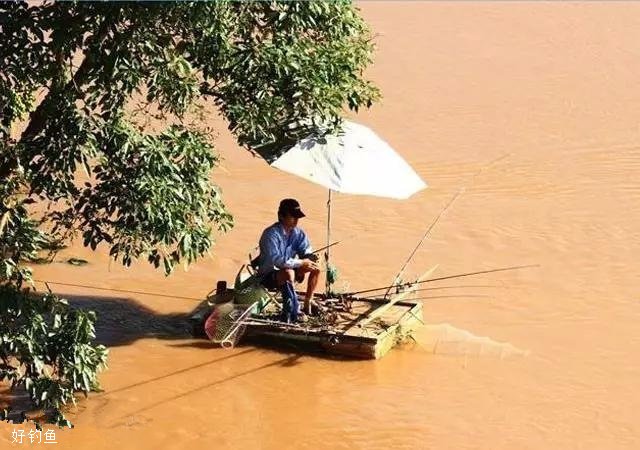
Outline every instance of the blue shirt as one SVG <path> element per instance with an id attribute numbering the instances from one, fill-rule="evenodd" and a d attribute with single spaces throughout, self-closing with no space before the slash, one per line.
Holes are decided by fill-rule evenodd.
<path id="1" fill-rule="evenodd" d="M 278 221 L 264 230 L 259 242 L 260 252 L 259 267 L 258 274 L 263 275 L 274 270 L 281 269 L 294 269 L 300 267 L 302 260 L 294 258 L 296 255 L 300 257 L 304 255 L 313 252 L 310 243 L 304 231 L 296 226 L 293 230 L 286 236 L 284 228 Z"/>

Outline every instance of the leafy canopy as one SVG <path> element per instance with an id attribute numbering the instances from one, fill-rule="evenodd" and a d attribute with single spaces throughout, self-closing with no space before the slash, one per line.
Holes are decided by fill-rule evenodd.
<path id="1" fill-rule="evenodd" d="M 371 58 L 372 48 L 370 32 L 350 2 L 215 2 L 77 2 L 48 2 L 30 6 L 23 2 L 0 4 L 0 175 L 3 179 L 2 230 L 19 227 L 22 216 L 14 199 L 18 194 L 56 204 L 43 219 L 65 238 L 76 231 L 82 232 L 85 245 L 109 244 L 112 255 L 127 264 L 140 255 L 169 272 L 177 262 L 192 262 L 211 247 L 211 223 L 224 232 L 233 223 L 210 176 L 218 161 L 211 139 L 200 122 L 192 120 L 197 107 L 212 101 L 226 119 L 239 143 L 269 160 L 320 124 L 338 124 L 344 107 L 370 106 L 379 93 L 362 75 Z M 167 127 L 155 135 L 147 131 L 133 110 L 161 118 Z M 83 171 L 86 181 L 82 185 L 78 180 Z M 19 123 L 27 123 L 20 134 Z"/>
<path id="2" fill-rule="evenodd" d="M 169 274 L 178 263 L 188 264 L 211 250 L 213 229 L 224 232 L 233 224 L 211 175 L 219 161 L 209 129 L 199 113 L 207 102 L 216 106 L 240 144 L 270 161 L 294 142 L 319 128 L 337 128 L 345 106 L 353 110 L 369 106 L 378 98 L 378 90 L 362 76 L 373 51 L 369 29 L 349 1 L 258 2 L 44 2 L 40 3 L 0 2 L 0 283 L 0 378 L 26 388 L 36 404 L 52 409 L 55 422 L 66 423 L 60 409 L 78 389 L 86 393 L 97 387 L 96 374 L 106 361 L 105 348 L 91 345 L 95 316 L 76 312 L 50 293 L 42 297 L 19 289 L 30 280 L 30 271 L 22 262 L 34 257 L 47 241 L 63 242 L 80 233 L 86 246 L 109 245 L 110 255 L 127 265 L 140 256 Z M 146 126 L 151 117 L 164 126 L 155 133 Z"/>

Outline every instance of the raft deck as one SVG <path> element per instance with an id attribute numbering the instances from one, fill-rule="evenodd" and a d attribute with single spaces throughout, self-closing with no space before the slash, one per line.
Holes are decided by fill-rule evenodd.
<path id="1" fill-rule="evenodd" d="M 336 311 L 331 324 L 319 324 L 313 319 L 307 324 L 288 325 L 281 323 L 267 323 L 270 311 L 266 310 L 259 314 L 251 315 L 252 319 L 257 319 L 255 324 L 250 318 L 242 337 L 243 341 L 258 345 L 263 345 L 290 350 L 292 347 L 304 351 L 318 352 L 358 359 L 378 359 L 385 355 L 389 350 L 402 341 L 423 324 L 422 302 L 407 300 L 398 301 L 374 320 L 368 320 L 372 313 L 389 302 L 384 299 L 347 298 L 351 304 L 348 311 Z M 190 316 L 194 329 L 194 334 L 202 334 L 202 327 L 212 308 L 206 301 Z M 322 305 L 322 300 L 318 297 L 317 301 Z M 266 319 L 261 323 L 257 322 Z"/>

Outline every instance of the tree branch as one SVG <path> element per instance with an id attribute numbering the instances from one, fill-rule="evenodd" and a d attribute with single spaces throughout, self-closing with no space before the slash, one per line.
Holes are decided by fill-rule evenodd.
<path id="1" fill-rule="evenodd" d="M 57 89 L 55 89 L 53 84 L 45 97 L 30 115 L 30 119 L 26 129 L 22 133 L 17 144 L 23 144 L 32 140 L 44 129 L 48 116 L 48 112 L 54 104 L 56 96 L 60 93 L 72 90 L 77 93 L 76 87 L 82 85 L 85 78 L 95 62 L 86 56 L 76 72 L 69 81 Z M 106 16 L 100 25 L 93 39 L 92 45 L 101 45 L 118 22 L 119 18 L 119 14 L 111 14 Z M 4 180 L 18 167 L 18 160 L 15 153 L 0 166 L 0 179 Z"/>
<path id="2" fill-rule="evenodd" d="M 45 127 L 47 116 L 47 109 L 53 102 L 55 97 L 60 91 L 51 89 L 47 95 L 38 106 L 31 114 L 29 124 L 21 136 L 19 142 L 24 143 L 33 139 Z M 95 63 L 91 58 L 85 56 L 85 58 L 76 72 L 71 78 L 60 90 L 62 92 L 79 90 L 74 88 L 82 85 L 86 76 Z M 114 17 L 108 16 L 99 27 L 92 44 L 97 45 L 102 44 L 118 21 L 112 19 Z"/>

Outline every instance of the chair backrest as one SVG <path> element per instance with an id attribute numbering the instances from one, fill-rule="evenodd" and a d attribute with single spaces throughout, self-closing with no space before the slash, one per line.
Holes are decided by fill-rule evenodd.
<path id="1" fill-rule="evenodd" d="M 237 275 L 234 284 L 234 302 L 237 304 L 250 304 L 261 300 L 271 298 L 266 288 L 262 286 L 256 274 L 243 273 L 243 270 L 247 267 L 243 265 Z"/>

